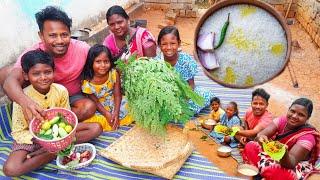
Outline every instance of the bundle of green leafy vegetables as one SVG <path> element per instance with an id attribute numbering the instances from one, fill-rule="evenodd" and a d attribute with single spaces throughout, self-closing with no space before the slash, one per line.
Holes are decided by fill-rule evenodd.
<path id="1" fill-rule="evenodd" d="M 170 122 L 180 123 L 185 124 L 193 115 L 193 111 L 189 108 L 188 101 L 190 99 L 199 105 L 203 105 L 204 101 L 202 97 L 195 93 L 191 88 L 181 77 L 170 64 L 164 61 L 160 61 L 145 57 L 137 59 L 133 56 L 130 56 L 127 62 L 120 60 L 116 61 L 117 67 L 121 72 L 125 95 L 128 100 L 129 111 L 138 125 L 157 135 L 165 135 L 166 131 L 166 125 Z"/>

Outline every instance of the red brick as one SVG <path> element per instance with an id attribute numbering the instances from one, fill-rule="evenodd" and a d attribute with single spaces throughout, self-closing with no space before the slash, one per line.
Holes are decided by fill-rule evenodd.
<path id="1" fill-rule="evenodd" d="M 171 20 L 175 21 L 177 16 L 177 13 L 172 12 L 174 11 L 169 11 L 171 12 L 166 13 L 165 18 Z"/>
<path id="2" fill-rule="evenodd" d="M 186 17 L 192 17 L 192 10 L 186 10 Z"/>
<path id="3" fill-rule="evenodd" d="M 180 3 L 171 3 L 170 6 L 171 9 L 176 9 L 181 10 L 179 9 L 184 9 L 184 4 Z"/>
<path id="4" fill-rule="evenodd" d="M 190 17 L 196 18 L 198 15 L 197 11 L 192 10 L 194 11 L 192 11 L 192 16 Z"/>
<path id="5" fill-rule="evenodd" d="M 175 25 L 175 21 L 169 19 L 165 19 L 164 21 L 166 25 L 170 26 Z"/>
<path id="6" fill-rule="evenodd" d="M 191 3 L 189 4 L 193 3 L 193 0 L 178 0 L 179 3 Z"/>
<path id="7" fill-rule="evenodd" d="M 186 15 L 186 10 L 181 10 L 183 9 L 179 10 L 179 17 L 185 17 Z"/>
<path id="8" fill-rule="evenodd" d="M 184 4 L 184 9 L 189 10 L 190 10 L 195 6 L 192 4 Z"/>
<path id="9" fill-rule="evenodd" d="M 161 10 L 168 10 L 169 8 L 169 4 L 165 4 L 153 3 L 145 3 L 144 6 L 146 9 Z"/>

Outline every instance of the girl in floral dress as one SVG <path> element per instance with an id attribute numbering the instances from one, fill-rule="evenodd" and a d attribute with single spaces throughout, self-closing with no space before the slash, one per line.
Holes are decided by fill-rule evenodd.
<path id="1" fill-rule="evenodd" d="M 128 111 L 127 110 L 126 100 L 122 96 L 120 90 L 120 79 L 119 74 L 116 69 L 113 68 L 113 63 L 110 51 L 105 46 L 101 45 L 94 45 L 89 51 L 86 63 L 83 72 L 82 92 L 86 94 L 96 103 L 97 109 L 96 114 L 92 117 L 83 122 L 98 122 L 102 127 L 104 131 L 110 131 L 116 129 L 121 125 L 128 125 L 133 122 L 131 116 L 127 115 Z"/>
<path id="2" fill-rule="evenodd" d="M 173 26 L 167 26 L 162 29 L 159 34 L 158 39 L 158 45 L 160 48 L 161 52 L 157 55 L 156 59 L 160 60 L 164 60 L 169 63 L 174 67 L 176 71 L 180 73 L 182 78 L 188 83 L 195 92 L 204 98 L 205 102 L 203 106 L 200 106 L 190 100 L 189 103 L 191 108 L 195 114 L 199 113 L 202 109 L 210 105 L 210 100 L 215 96 L 211 90 L 208 90 L 195 86 L 194 78 L 198 71 L 198 66 L 195 60 L 188 54 L 184 52 L 179 52 L 178 50 L 181 44 L 181 41 L 178 29 Z"/>

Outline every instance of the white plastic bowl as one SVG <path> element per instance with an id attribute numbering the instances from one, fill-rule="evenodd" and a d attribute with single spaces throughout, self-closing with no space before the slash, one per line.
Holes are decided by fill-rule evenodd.
<path id="1" fill-rule="evenodd" d="M 57 166 L 62 169 L 77 169 L 82 168 L 87 166 L 92 162 L 96 155 L 96 150 L 95 146 L 89 143 L 83 143 L 81 144 L 76 144 L 74 148 L 75 148 L 74 151 L 77 152 L 83 152 L 87 150 L 91 152 L 91 156 L 90 159 L 84 162 L 80 163 L 77 165 L 73 167 L 69 167 L 62 164 L 63 157 L 59 156 L 57 156 L 56 163 Z"/>
<path id="2" fill-rule="evenodd" d="M 259 172 L 258 168 L 252 165 L 248 164 L 242 164 L 240 165 L 239 165 L 237 169 L 238 173 L 247 177 L 252 177 L 258 174 Z"/>
<path id="3" fill-rule="evenodd" d="M 232 148 L 228 146 L 220 146 L 217 150 L 218 155 L 221 157 L 229 157 L 231 154 Z"/>

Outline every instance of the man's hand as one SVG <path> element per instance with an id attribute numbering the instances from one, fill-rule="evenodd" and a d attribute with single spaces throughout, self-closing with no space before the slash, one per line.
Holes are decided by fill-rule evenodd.
<path id="1" fill-rule="evenodd" d="M 34 101 L 28 97 L 26 95 L 25 101 L 19 105 L 22 107 L 22 108 L 24 116 L 29 123 L 33 118 L 36 118 L 42 121 L 43 121 L 46 114 L 44 110 Z"/>

